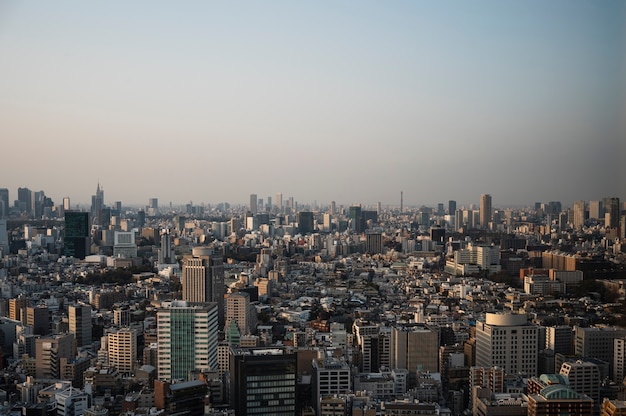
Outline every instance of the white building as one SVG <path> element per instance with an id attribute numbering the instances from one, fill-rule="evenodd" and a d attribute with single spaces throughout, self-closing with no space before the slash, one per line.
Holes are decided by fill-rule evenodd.
<path id="1" fill-rule="evenodd" d="M 129 373 L 133 372 L 137 359 L 137 334 L 135 330 L 128 328 L 123 328 L 107 335 L 108 351 L 108 357 L 109 365 L 113 366 L 118 369 L 120 373 Z"/>
<path id="2" fill-rule="evenodd" d="M 487 313 L 485 322 L 476 321 L 476 366 L 489 368 L 496 366 L 505 370 L 506 374 L 523 374 L 529 376 L 537 376 L 538 350 L 538 326 L 529 323 L 525 315 Z"/>

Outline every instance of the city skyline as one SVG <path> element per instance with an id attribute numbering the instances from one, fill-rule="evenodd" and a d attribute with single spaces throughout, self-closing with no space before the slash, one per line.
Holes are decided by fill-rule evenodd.
<path id="1" fill-rule="evenodd" d="M 1 187 L 10 188 L 12 202 L 19 186 L 44 191 L 59 205 L 67 195 L 74 204 L 88 204 L 98 182 L 105 188 L 105 203 L 146 204 L 149 198 L 158 198 L 161 204 L 248 203 L 250 193 L 263 200 L 277 192 L 301 202 L 400 205 L 400 191 L 406 207 L 455 200 L 461 204 L 478 204 L 481 193 L 492 194 L 494 206 L 527 206 L 535 202 L 562 201 L 565 206 L 614 195 L 626 201 L 626 165 L 619 160 L 626 152 L 626 4 L 618 1 L 595 2 L 569 1 L 508 3 L 495 2 L 345 2 L 328 5 L 273 2 L 239 4 L 191 2 L 183 5 L 150 2 L 83 4 L 64 2 L 32 4 L 8 1 L 1 6 L 0 50 L 6 59 L 0 69 L 0 122 L 5 156 L 0 164 Z"/>

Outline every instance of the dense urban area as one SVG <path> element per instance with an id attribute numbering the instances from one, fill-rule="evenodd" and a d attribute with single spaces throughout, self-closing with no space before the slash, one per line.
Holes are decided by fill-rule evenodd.
<path id="1" fill-rule="evenodd" d="M 488 194 L 477 195 L 477 203 L 461 207 L 453 200 L 433 206 L 404 206 L 401 191 L 396 205 L 352 205 L 300 203 L 279 194 L 262 198 L 250 194 L 249 204 L 160 205 L 156 197 L 140 208 L 105 202 L 103 187 L 98 183 L 90 205 L 72 205 L 69 197 L 54 202 L 42 192 L 20 187 L 12 201 L 7 188 L 0 189 L 0 414 L 21 416 L 294 415 L 302 416 L 477 415 L 626 415 L 626 205 L 616 197 L 574 202 L 570 208 L 556 201 L 534 202 L 526 208 L 499 208 Z"/>

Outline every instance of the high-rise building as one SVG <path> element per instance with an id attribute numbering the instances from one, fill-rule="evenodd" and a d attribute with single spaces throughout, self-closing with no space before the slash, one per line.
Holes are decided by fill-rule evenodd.
<path id="1" fill-rule="evenodd" d="M 283 197 L 282 193 L 276 193 L 276 198 L 275 202 L 277 209 L 279 212 L 282 211 L 283 205 Z"/>
<path id="2" fill-rule="evenodd" d="M 63 209 L 64 213 L 66 211 L 72 210 L 71 209 L 70 197 L 64 197 L 63 200 Z"/>
<path id="3" fill-rule="evenodd" d="M 151 216 L 155 216 L 159 214 L 159 211 L 158 198 L 150 198 L 148 204 L 148 215 Z"/>
<path id="4" fill-rule="evenodd" d="M 489 227 L 489 223 L 492 217 L 492 198 L 490 194 L 482 194 L 480 198 L 480 215 L 479 221 L 480 223 L 480 227 L 484 229 Z"/>
<path id="5" fill-rule="evenodd" d="M 104 206 L 104 192 L 100 185 L 98 181 L 96 192 L 95 195 L 92 195 L 91 208 L 91 212 L 92 218 L 99 219 L 101 211 Z"/>
<path id="6" fill-rule="evenodd" d="M 314 216 L 313 212 L 302 211 L 297 213 L 298 228 L 298 232 L 303 235 L 314 232 Z"/>
<path id="7" fill-rule="evenodd" d="M 379 232 L 366 232 L 366 243 L 365 252 L 369 254 L 379 254 L 383 252 L 383 247 L 382 234 Z"/>
<path id="8" fill-rule="evenodd" d="M 456 211 L 457 204 L 455 200 L 449 200 L 448 205 L 448 214 L 451 215 L 455 215 Z"/>
<path id="9" fill-rule="evenodd" d="M 586 209 L 585 201 L 581 200 L 574 203 L 573 212 L 573 225 L 575 229 L 580 229 L 584 226 Z"/>
<path id="10" fill-rule="evenodd" d="M 31 214 L 32 210 L 32 191 L 27 188 L 18 188 L 18 197 L 16 201 L 16 207 L 19 211 L 24 213 Z"/>
<path id="11" fill-rule="evenodd" d="M 528 322 L 526 315 L 487 313 L 484 322 L 476 321 L 476 365 L 480 367 L 491 367 L 496 366 L 504 369 L 507 374 L 524 374 L 530 376 L 536 376 L 538 359 L 538 327 Z"/>
<path id="12" fill-rule="evenodd" d="M 209 247 L 195 247 L 192 251 L 192 256 L 184 257 L 182 263 L 182 275 L 181 279 L 182 287 L 182 300 L 190 302 L 214 302 L 218 304 L 218 312 L 219 316 L 218 321 L 221 328 L 224 324 L 224 296 L 225 292 L 224 281 L 224 269 L 222 256 L 216 253 Z"/>
<path id="13" fill-rule="evenodd" d="M 170 305 L 159 309 L 157 313 L 158 372 L 159 379 L 167 380 L 178 379 L 188 379 L 190 371 L 196 370 L 203 371 L 218 371 L 217 349 L 218 341 L 218 308 L 216 303 L 207 303 L 202 306 L 192 306 L 188 303 L 183 301 L 172 301 Z"/>
<path id="14" fill-rule="evenodd" d="M 76 341 L 78 347 L 90 346 L 92 342 L 92 321 L 91 314 L 92 310 L 90 305 L 85 305 L 79 304 L 77 305 L 72 305 L 68 307 L 69 329 L 70 333 L 74 334 Z"/>
<path id="15" fill-rule="evenodd" d="M 409 387 L 415 387 L 417 380 L 417 372 L 438 372 L 439 338 L 439 331 L 432 327 L 422 324 L 414 324 L 403 326 L 398 325 L 391 328 L 391 368 L 404 368 L 409 370 Z"/>
<path id="16" fill-rule="evenodd" d="M 620 219 L 620 205 L 619 198 L 615 197 L 608 197 L 603 199 L 603 204 L 605 215 L 605 226 L 612 228 L 618 228 Z"/>
<path id="17" fill-rule="evenodd" d="M 622 338 L 626 336 L 626 329 L 617 327 L 575 327 L 574 350 L 574 355 L 581 357 L 592 357 L 613 364 L 614 360 L 614 340 L 617 338 Z M 611 372 L 610 376 L 613 380 L 613 366 L 611 365 Z"/>
<path id="18" fill-rule="evenodd" d="M 13 320 L 26 322 L 26 309 L 29 304 L 29 300 L 21 295 L 18 298 L 9 299 L 8 303 L 9 313 L 9 318 Z"/>
<path id="19" fill-rule="evenodd" d="M 39 306 L 35 307 L 26 306 L 26 324 L 32 328 L 34 335 L 46 335 L 50 333 L 50 314 L 48 308 Z"/>
<path id="20" fill-rule="evenodd" d="M 169 230 L 164 230 L 161 235 L 161 246 L 158 253 L 158 264 L 171 264 L 175 263 L 174 251 L 173 251 L 171 234 L 170 234 Z"/>
<path id="21" fill-rule="evenodd" d="M 258 212 L 257 199 L 257 194 L 250 194 L 250 198 L 249 209 L 252 213 L 252 214 L 256 214 Z"/>
<path id="22" fill-rule="evenodd" d="M 245 292 L 235 292 L 229 294 L 226 299 L 226 308 L 225 327 L 228 328 L 233 321 L 237 325 L 240 335 L 244 335 L 255 334 L 257 322 L 256 315 L 256 309 L 250 302 L 250 295 Z"/>
<path id="23" fill-rule="evenodd" d="M 560 374 L 566 376 L 568 379 L 570 388 L 577 392 L 591 397 L 594 401 L 594 406 L 599 406 L 600 402 L 600 392 L 601 380 L 600 371 L 597 365 L 591 362 L 580 360 L 573 362 L 564 362 L 560 370 Z"/>
<path id="24" fill-rule="evenodd" d="M 7 220 L 1 219 L 0 219 L 0 253 L 8 253 L 9 245 L 9 239 L 7 229 Z"/>
<path id="25" fill-rule="evenodd" d="M 89 254 L 90 240 L 90 234 L 89 213 L 85 212 L 71 211 L 65 211 L 65 226 L 64 249 L 64 255 L 67 257 L 73 257 L 79 259 L 83 259 Z"/>
<path id="26" fill-rule="evenodd" d="M 571 327 L 563 324 L 562 326 L 546 327 L 546 339 L 545 348 L 554 351 L 555 354 L 563 354 L 567 356 L 573 354 L 573 335 L 574 333 Z"/>
<path id="27" fill-rule="evenodd" d="M 10 207 L 9 202 L 9 190 L 6 188 L 0 188 L 0 218 L 8 216 Z"/>
<path id="28" fill-rule="evenodd" d="M 114 332 L 107 334 L 108 356 L 109 364 L 117 369 L 122 373 L 129 373 L 133 372 L 137 361 L 137 332 L 133 329 L 127 328 L 123 328 Z"/>
<path id="29" fill-rule="evenodd" d="M 232 348 L 230 354 L 230 404 L 237 416 L 260 415 L 293 416 L 296 412 L 296 371 L 297 363 L 296 354 L 283 348 Z"/>
<path id="30" fill-rule="evenodd" d="M 600 219 L 604 219 L 604 212 L 603 208 L 602 201 L 595 201 L 591 200 L 593 201 L 589 201 L 589 219 L 593 219 L 596 220 Z"/>

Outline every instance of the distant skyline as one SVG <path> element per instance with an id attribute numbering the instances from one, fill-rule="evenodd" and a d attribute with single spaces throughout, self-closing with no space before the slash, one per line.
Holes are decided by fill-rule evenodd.
<path id="1" fill-rule="evenodd" d="M 88 204 L 98 182 L 104 187 L 106 204 L 119 200 L 128 205 L 145 205 L 152 196 L 161 204 L 248 203 L 251 192 L 266 200 L 279 192 L 300 202 L 400 205 L 400 191 L 404 191 L 404 206 L 441 203 L 478 204 L 481 193 L 491 193 L 494 206 L 523 206 L 556 200 L 570 207 L 576 199 L 597 200 L 610 195 L 626 200 L 626 11 L 626 1 L 459 1 L 224 2 L 22 2 L 10 0 L 0 3 L 0 187 L 9 188 L 12 203 L 20 186 L 43 191 L 58 204 L 68 195 L 73 203 Z"/>

